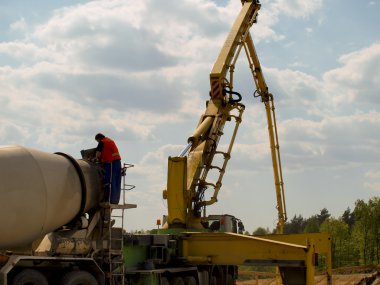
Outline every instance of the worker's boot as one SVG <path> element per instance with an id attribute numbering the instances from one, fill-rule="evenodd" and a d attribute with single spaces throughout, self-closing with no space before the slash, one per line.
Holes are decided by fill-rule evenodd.
<path id="1" fill-rule="evenodd" d="M 108 206 L 108 208 L 105 208 L 104 211 L 104 220 L 105 222 L 109 222 L 111 217 L 111 210 Z"/>

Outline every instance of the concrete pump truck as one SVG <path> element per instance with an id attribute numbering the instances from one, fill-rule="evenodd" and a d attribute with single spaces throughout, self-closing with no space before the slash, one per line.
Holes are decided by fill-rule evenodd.
<path id="1" fill-rule="evenodd" d="M 329 236 L 324 234 L 282 235 L 286 217 L 286 211 L 273 96 L 267 87 L 249 30 L 257 20 L 260 3 L 256 0 L 242 0 L 242 8 L 223 46 L 210 74 L 210 98 L 195 130 L 188 139 L 187 145 L 178 157 L 169 157 L 167 186 L 163 193 L 168 205 L 168 211 L 163 228 L 154 234 L 128 234 L 124 228 L 124 210 L 136 207 L 132 204 L 126 204 L 124 197 L 119 205 L 101 203 L 103 190 L 101 166 L 92 162 L 92 150 L 82 151 L 82 159 L 75 159 L 64 153 L 48 153 L 15 145 L 0 146 L 0 277 L 0 285 L 50 284 L 73 285 L 83 284 L 96 285 L 110 284 L 151 285 L 233 285 L 238 275 L 238 265 L 269 265 L 278 267 L 278 282 L 284 284 L 314 284 L 314 272 L 318 253 L 326 254 L 327 283 L 331 285 L 331 246 Z M 246 53 L 255 86 L 254 96 L 261 99 L 265 106 L 273 166 L 278 214 L 277 234 L 259 237 L 243 235 L 243 222 L 231 215 L 207 215 L 206 208 L 218 201 L 218 195 L 245 107 L 242 103 L 243 96 L 233 89 L 233 77 L 235 64 L 242 49 Z M 220 150 L 219 145 L 225 125 L 231 121 L 234 125 L 227 151 Z M 221 165 L 215 164 L 214 156 L 222 156 Z M 217 173 L 215 181 L 208 174 L 213 171 Z M 123 175 L 131 165 L 124 164 Z"/>

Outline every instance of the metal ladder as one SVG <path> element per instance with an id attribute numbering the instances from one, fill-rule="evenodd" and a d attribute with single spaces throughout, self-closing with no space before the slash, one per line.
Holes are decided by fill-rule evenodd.
<path id="1" fill-rule="evenodd" d="M 126 204 L 126 192 L 135 188 L 135 185 L 126 184 L 126 173 L 127 169 L 132 167 L 135 165 L 124 163 L 122 170 L 122 182 L 121 197 L 120 201 L 118 205 L 114 204 L 108 204 L 109 208 L 105 209 L 110 211 L 107 221 L 108 225 L 108 242 L 107 247 L 109 267 L 109 276 L 108 276 L 111 285 L 124 285 L 125 283 L 124 277 L 125 273 L 124 260 L 124 241 L 123 237 L 124 229 L 124 211 L 127 209 L 136 208 L 136 204 Z"/>
<path id="2" fill-rule="evenodd" d="M 218 142 L 212 146 L 213 149 L 209 152 L 214 154 L 209 159 L 203 166 L 201 174 L 199 179 L 197 183 L 198 191 L 204 192 L 209 186 L 214 188 L 213 198 L 217 199 L 218 193 L 222 185 L 222 180 L 229 160 L 231 156 L 232 147 L 233 147 L 238 129 L 242 120 L 242 116 L 245 109 L 245 106 L 242 104 L 237 104 L 230 110 L 236 110 L 237 114 L 234 115 L 232 114 L 229 115 L 229 120 L 232 124 L 234 119 L 235 126 L 233 127 L 233 131 L 229 140 L 228 149 L 225 151 L 218 151 Z M 208 175 L 210 170 L 216 169 L 219 173 L 215 182 L 207 182 Z M 216 154 L 222 155 L 222 166 L 213 165 L 211 164 L 213 161 L 214 155 L 218 155 Z M 201 202 L 206 203 L 212 200 Z M 200 195 L 202 196 L 205 194 L 201 193 Z M 206 207 L 203 207 L 204 212 Z M 222 133 L 218 135 L 222 135 Z"/>

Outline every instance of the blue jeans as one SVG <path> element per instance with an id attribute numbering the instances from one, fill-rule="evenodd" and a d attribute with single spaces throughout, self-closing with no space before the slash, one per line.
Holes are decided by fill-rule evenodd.
<path id="1" fill-rule="evenodd" d="M 116 160 L 109 163 L 104 163 L 104 182 L 106 190 L 105 193 L 105 197 L 106 201 L 108 201 L 113 204 L 118 204 L 120 199 L 121 185 L 121 162 L 120 160 Z"/>

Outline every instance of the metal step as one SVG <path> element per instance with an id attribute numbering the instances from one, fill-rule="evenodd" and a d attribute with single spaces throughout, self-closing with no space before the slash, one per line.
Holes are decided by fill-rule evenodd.
<path id="1" fill-rule="evenodd" d="M 99 203 L 100 207 L 104 208 L 117 209 L 128 209 L 137 208 L 137 205 L 135 204 L 114 204 L 106 202 Z"/>
<path id="2" fill-rule="evenodd" d="M 108 252 L 109 253 L 113 255 L 122 255 L 123 253 L 123 251 L 118 249 L 109 249 Z"/>

